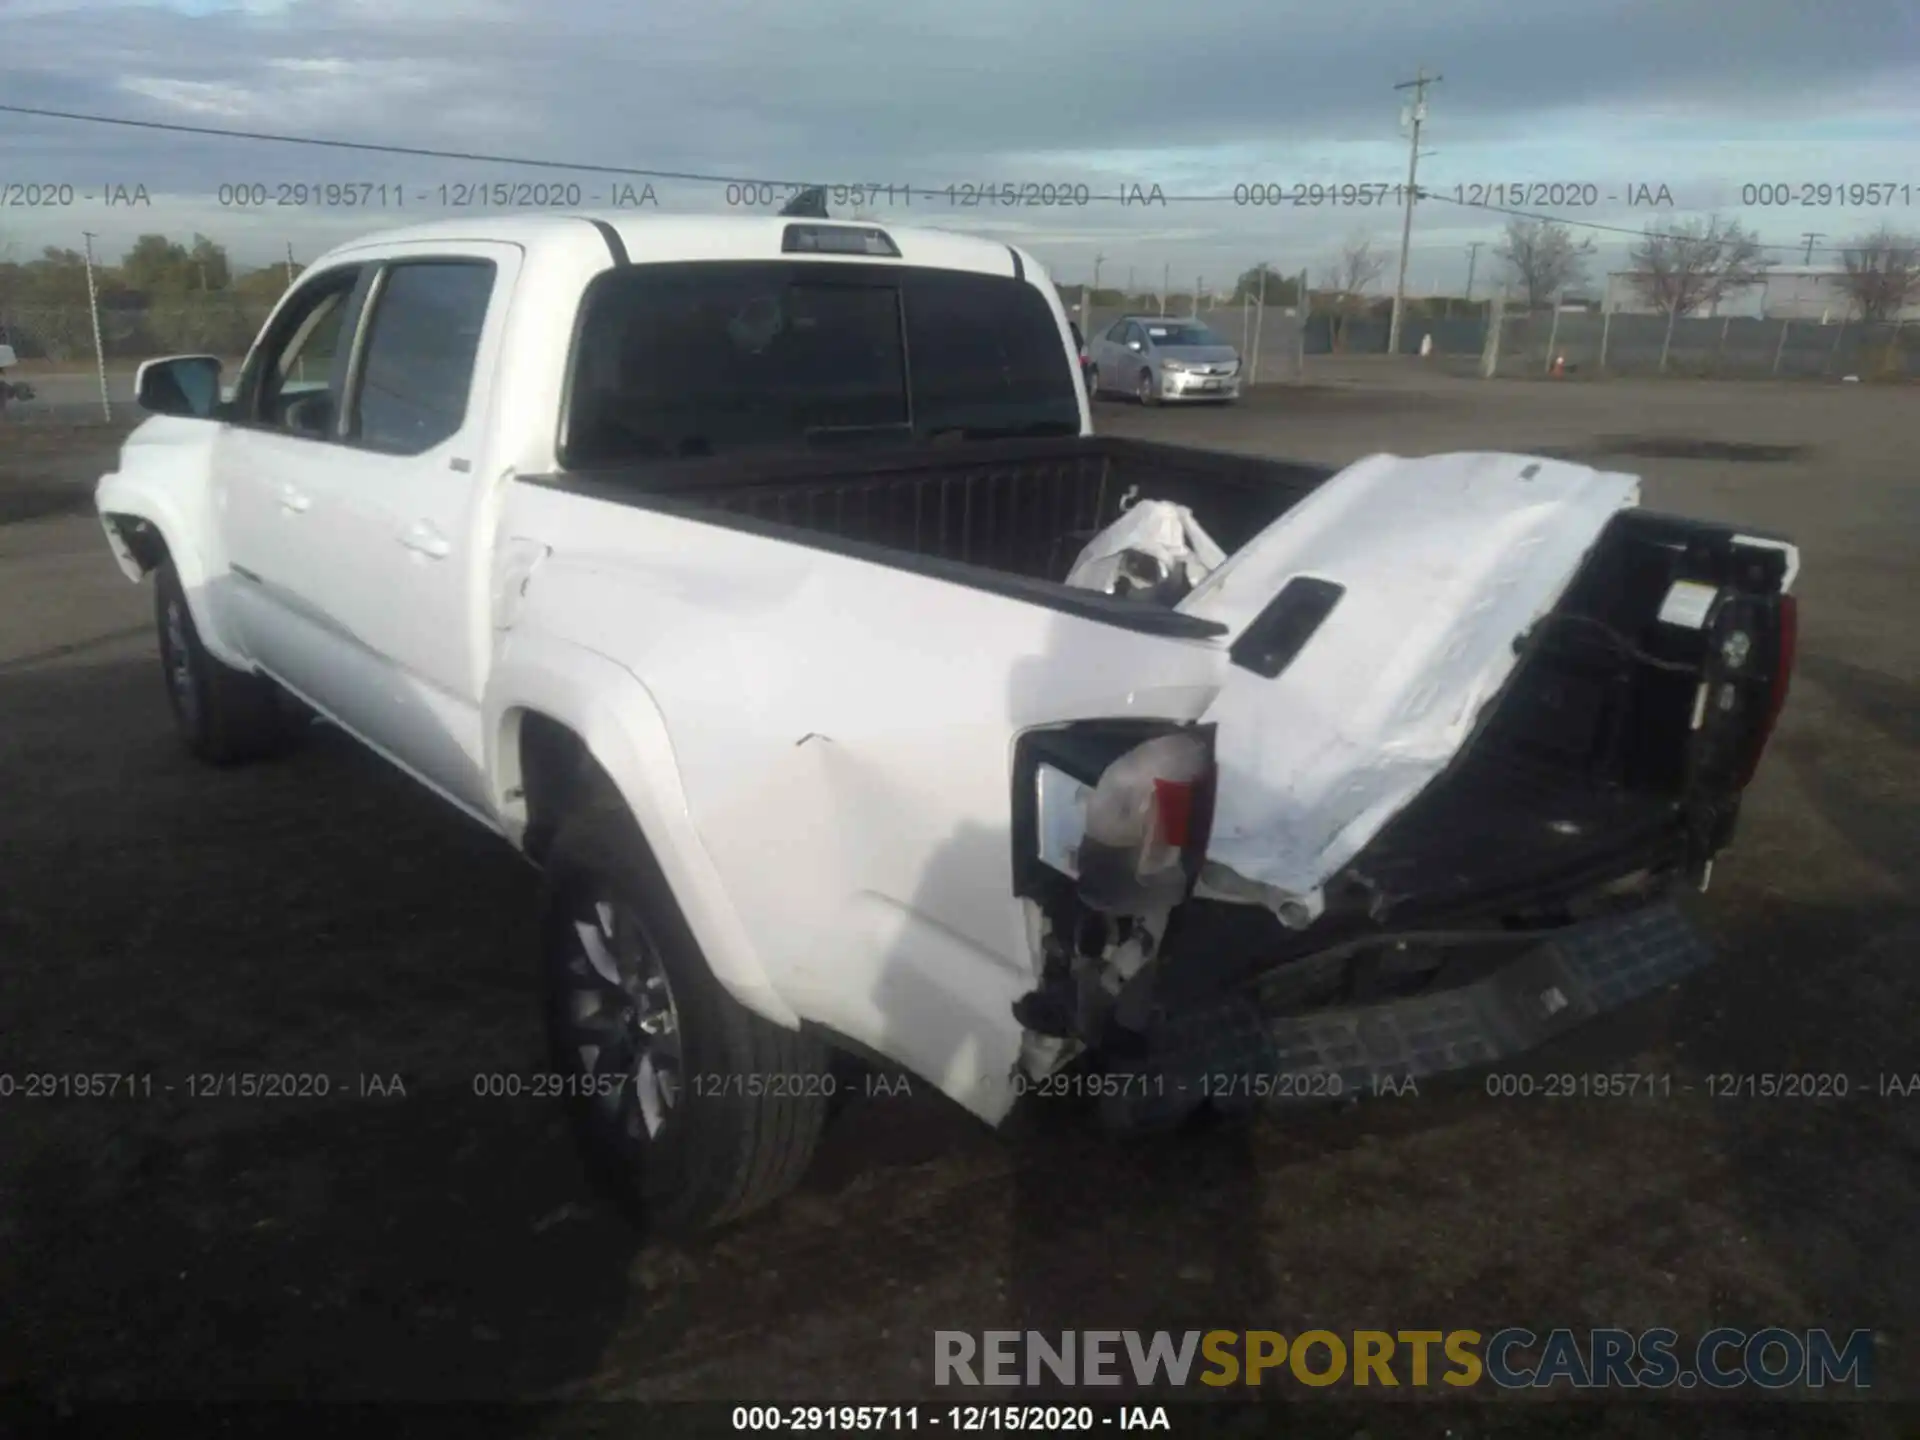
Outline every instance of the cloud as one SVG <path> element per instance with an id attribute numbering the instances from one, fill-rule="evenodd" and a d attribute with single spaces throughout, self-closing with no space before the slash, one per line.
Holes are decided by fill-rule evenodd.
<path id="1" fill-rule="evenodd" d="M 1904 0 L 1754 0 L 1732 12 L 1719 0 L 1459 0 L 1443 7 L 1392 0 L 1223 0 L 1174 10 L 1125 0 L 971 0 L 966 6 L 912 7 L 895 0 L 726 0 L 644 9 L 609 0 L 167 0 L 120 4 L 11 0 L 0 20 L 0 94 L 13 104 L 499 155 L 740 175 L 942 185 L 1017 180 L 1225 195 L 1246 184 L 1400 183 L 1407 159 L 1393 86 L 1422 64 L 1445 77 L 1432 93 L 1423 182 L 1444 193 L 1541 181 L 1622 194 L 1634 184 L 1667 185 L 1681 210 L 1735 205 L 1751 180 L 1900 180 L 1914 188 L 1896 220 L 1920 219 L 1920 13 Z M 448 181 L 568 178 L 476 162 L 433 161 L 0 116 L 0 180 L 143 183 L 171 209 L 145 217 L 0 211 L 0 226 L 36 245 L 65 230 L 206 227 L 269 253 L 412 215 L 319 213 L 310 206 L 243 214 L 211 203 L 223 183 L 401 182 L 414 194 Z M 875 213 L 1018 237 L 1064 273 L 1083 273 L 1096 253 L 1146 272 L 1200 269 L 1221 280 L 1256 260 L 1319 265 L 1355 227 L 1397 244 L 1394 207 L 1327 204 L 947 208 L 918 198 Z M 1506 217 L 1436 203 L 1419 208 L 1412 274 L 1465 269 L 1465 244 L 1496 235 Z M 1889 216 L 1841 209 L 1787 216 L 1759 209 L 1745 217 L 1785 243 L 1809 227 L 1838 236 Z M 1560 214 L 1634 229 L 1655 217 L 1605 199 Z M 726 209 L 722 187 L 658 184 L 673 209 Z"/>

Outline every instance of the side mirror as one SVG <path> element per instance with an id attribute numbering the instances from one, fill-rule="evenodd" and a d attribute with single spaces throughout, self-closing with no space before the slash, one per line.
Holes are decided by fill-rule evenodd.
<path id="1" fill-rule="evenodd" d="M 1126 345 L 1129 350 L 1137 352 L 1141 351 L 1143 347 L 1141 342 L 1137 340 L 1127 340 Z"/>
<path id="2" fill-rule="evenodd" d="M 143 362 L 137 370 L 135 380 L 135 401 L 141 408 L 155 414 L 197 418 L 212 418 L 221 403 L 221 385 L 222 361 L 208 354 L 170 357 Z"/>

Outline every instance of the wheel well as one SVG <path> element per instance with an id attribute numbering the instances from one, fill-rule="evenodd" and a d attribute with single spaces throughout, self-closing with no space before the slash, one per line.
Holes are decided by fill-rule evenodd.
<path id="1" fill-rule="evenodd" d="M 106 517 L 115 535 L 143 574 L 151 573 L 166 561 L 169 554 L 165 539 L 159 529 L 143 518 L 122 514 L 112 514 Z"/>
<path id="2" fill-rule="evenodd" d="M 518 733 L 519 793 L 527 819 L 521 848 L 530 860 L 541 864 L 565 816 L 576 806 L 598 795 L 618 795 L 617 787 L 595 759 L 582 738 L 566 724 L 539 712 L 527 711 L 520 717 Z"/>

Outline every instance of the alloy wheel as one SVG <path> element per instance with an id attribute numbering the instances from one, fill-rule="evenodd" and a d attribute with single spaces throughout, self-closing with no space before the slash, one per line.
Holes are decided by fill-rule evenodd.
<path id="1" fill-rule="evenodd" d="M 577 1056 L 587 1101 L 631 1143 L 654 1139 L 684 1098 L 680 1014 L 657 946 L 635 913 L 617 902 L 598 897 L 580 908 L 570 923 L 571 952 L 565 957 L 566 984 L 561 1013 L 565 1045 Z"/>

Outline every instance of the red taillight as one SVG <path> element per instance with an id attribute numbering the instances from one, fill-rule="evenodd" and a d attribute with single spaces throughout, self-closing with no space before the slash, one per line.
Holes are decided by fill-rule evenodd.
<path id="1" fill-rule="evenodd" d="M 1787 697 L 1791 672 L 1797 656 L 1797 597 L 1783 594 L 1778 601 L 1778 652 L 1769 705 L 1768 720 L 1769 727 L 1778 718 Z"/>
<path id="2" fill-rule="evenodd" d="M 1776 652 L 1766 708 L 1756 732 L 1750 757 L 1743 768 L 1739 783 L 1743 787 L 1752 780 L 1788 696 L 1791 675 L 1797 652 L 1797 597 L 1782 594 L 1777 601 Z"/>
<path id="3" fill-rule="evenodd" d="M 1092 908 L 1119 914 L 1147 914 L 1181 902 L 1200 867 L 1211 826 L 1215 778 L 1211 730 L 1195 726 L 1144 742 L 1110 763 L 1086 800 L 1085 828 L 1078 854 L 1080 895 Z"/>
<path id="4" fill-rule="evenodd" d="M 1157 825 L 1160 839 L 1166 844 L 1184 850 L 1190 843 L 1195 794 L 1195 782 L 1170 780 L 1156 778 L 1153 782 L 1156 798 Z"/>

